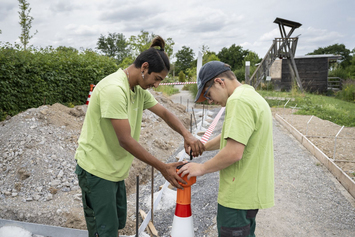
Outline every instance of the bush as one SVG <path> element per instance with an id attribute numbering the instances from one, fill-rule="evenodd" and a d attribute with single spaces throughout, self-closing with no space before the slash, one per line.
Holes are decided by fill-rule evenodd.
<path id="1" fill-rule="evenodd" d="M 179 82 L 185 82 L 185 75 L 183 71 L 180 71 L 178 77 L 179 75 Z"/>
<path id="2" fill-rule="evenodd" d="M 336 93 L 336 98 L 346 101 L 353 102 L 355 102 L 355 80 L 348 79 L 343 85 L 342 90 Z"/>
<path id="3" fill-rule="evenodd" d="M 239 69 L 238 69 L 234 71 L 233 71 L 239 82 L 245 81 L 245 69 L 243 68 Z"/>
<path id="4" fill-rule="evenodd" d="M 90 88 L 90 84 L 97 84 L 101 79 L 119 69 L 114 60 L 105 56 L 101 56 L 94 52 L 87 50 L 80 53 L 74 50 L 63 50 L 64 47 L 58 49 L 54 49 L 50 47 L 43 49 L 34 49 L 23 51 L 8 45 L 0 47 L 0 92 L 1 96 L 0 105 L 0 119 L 4 119 L 6 115 L 14 115 L 29 108 L 37 107 L 46 104 L 62 103 L 63 104 L 84 104 L 87 98 Z"/>
<path id="5" fill-rule="evenodd" d="M 340 67 L 334 70 L 329 71 L 329 73 L 328 77 L 339 77 L 345 79 L 349 76 L 348 75 L 347 71 Z"/>
<path id="6" fill-rule="evenodd" d="M 261 90 L 272 90 L 270 91 L 274 90 L 274 86 L 272 82 L 270 81 L 266 81 L 268 82 L 262 82 L 261 85 Z"/>

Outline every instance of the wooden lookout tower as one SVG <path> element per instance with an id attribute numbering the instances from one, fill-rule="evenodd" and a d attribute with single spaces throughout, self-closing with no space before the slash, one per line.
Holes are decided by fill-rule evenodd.
<path id="1" fill-rule="evenodd" d="M 301 25 L 300 23 L 287 20 L 279 18 L 276 18 L 273 22 L 279 25 L 280 32 L 281 34 L 281 38 L 275 38 L 272 45 L 259 65 L 251 77 L 249 83 L 255 87 L 256 89 L 263 79 L 269 74 L 269 70 L 276 58 L 287 59 L 287 61 L 290 71 L 292 77 L 296 82 L 301 91 L 303 91 L 303 89 L 294 58 L 298 40 L 298 37 L 290 37 L 295 29 L 299 28 Z M 285 27 L 289 27 L 290 29 L 287 34 Z"/>

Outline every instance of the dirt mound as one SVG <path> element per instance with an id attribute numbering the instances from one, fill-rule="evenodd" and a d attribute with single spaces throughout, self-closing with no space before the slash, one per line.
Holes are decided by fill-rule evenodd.
<path id="1" fill-rule="evenodd" d="M 0 218 L 67 227 L 80 228 L 86 228 L 81 205 L 81 193 L 76 176 L 74 172 L 76 164 L 74 158 L 78 138 L 79 138 L 87 107 L 86 105 L 69 108 L 60 104 L 49 106 L 45 105 L 38 108 L 32 108 L 0 123 Z M 165 161 L 181 145 L 183 140 L 180 135 L 167 126 L 165 122 L 154 114 L 147 110 L 143 114 L 143 118 L 140 144 L 158 159 Z M 128 194 L 134 191 L 136 174 L 140 174 L 140 180 L 150 180 L 151 168 L 135 158 L 126 184 Z M 189 125 L 189 116 L 185 111 L 185 106 L 174 103 L 160 93 L 152 92 L 156 99 L 166 108 L 177 116 L 187 129 Z"/>

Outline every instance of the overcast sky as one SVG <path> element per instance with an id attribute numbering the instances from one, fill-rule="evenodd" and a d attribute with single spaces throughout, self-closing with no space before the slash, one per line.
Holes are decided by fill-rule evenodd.
<path id="1" fill-rule="evenodd" d="M 324 47 L 338 43 L 343 44 L 350 50 L 355 49 L 355 0 L 227 0 L 145 0 L 141 1 L 119 0 L 28 0 L 32 9 L 30 15 L 34 17 L 32 24 L 31 35 L 38 29 L 38 33 L 30 40 L 30 45 L 39 47 L 54 46 L 69 46 L 79 49 L 80 47 L 95 49 L 97 41 L 101 34 L 106 35 L 110 33 L 123 33 L 126 38 L 140 34 L 141 30 L 160 35 L 165 39 L 171 37 L 175 43 L 174 54 L 184 46 L 192 48 L 196 56 L 202 45 L 207 45 L 211 51 L 218 53 L 223 47 L 229 47 L 233 44 L 239 45 L 246 49 L 256 52 L 260 57 L 264 57 L 271 45 L 273 39 L 280 36 L 278 25 L 272 22 L 278 17 L 301 23 L 301 27 L 295 30 L 291 37 L 300 35 L 297 48 L 296 55 L 304 55 L 320 47 Z M 19 8 L 17 0 L 0 0 L 0 41 L 13 43 L 20 42 L 18 38 L 22 32 L 19 23 Z"/>

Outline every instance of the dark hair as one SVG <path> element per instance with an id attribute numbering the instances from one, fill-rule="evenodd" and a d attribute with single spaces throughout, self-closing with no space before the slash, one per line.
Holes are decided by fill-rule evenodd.
<path id="1" fill-rule="evenodd" d="M 160 72 L 164 70 L 164 69 L 168 71 L 170 70 L 170 64 L 168 56 L 164 50 L 165 46 L 165 42 L 160 36 L 156 36 L 152 41 L 152 42 L 149 49 L 143 52 L 135 59 L 134 64 L 136 68 L 140 68 L 141 66 L 144 62 L 148 62 L 149 64 L 149 68 L 148 73 L 155 72 Z M 154 48 L 158 46 L 160 49 Z"/>
<path id="2" fill-rule="evenodd" d="M 223 72 L 210 80 L 205 84 L 205 87 L 209 87 L 214 81 L 215 78 L 226 78 L 230 80 L 232 80 L 237 79 L 233 71 L 229 70 L 224 72 Z M 231 66 L 227 64 L 224 64 L 224 66 L 231 68 Z"/>

